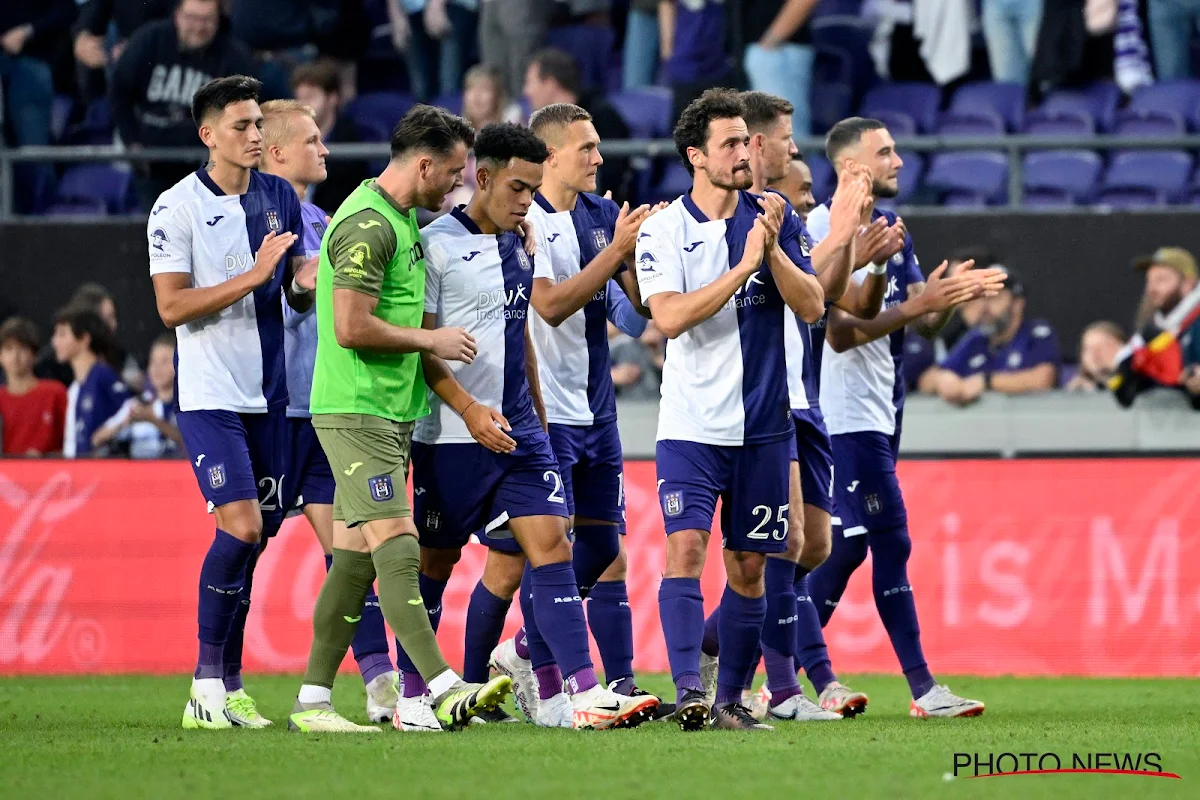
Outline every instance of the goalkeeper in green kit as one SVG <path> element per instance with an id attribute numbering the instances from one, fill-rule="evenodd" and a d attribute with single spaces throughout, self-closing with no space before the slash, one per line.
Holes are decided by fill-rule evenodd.
<path id="1" fill-rule="evenodd" d="M 482 685 L 464 683 L 442 657 L 421 596 L 419 580 L 419 545 L 405 488 L 414 421 L 429 413 L 420 353 L 470 363 L 476 355 L 476 342 L 461 328 L 422 329 L 426 269 L 415 209 L 440 210 L 446 193 L 461 185 L 468 152 L 475 133 L 465 121 L 442 110 L 420 104 L 408 112 L 392 133 L 390 163 L 379 177 L 356 188 L 334 215 L 322 242 L 317 281 L 318 348 L 311 397 L 312 422 L 335 477 L 333 561 L 313 611 L 314 638 L 304 679 L 288 727 L 303 732 L 374 732 L 379 728 L 352 723 L 333 710 L 330 687 L 351 642 L 367 591 L 375 581 L 383 617 L 429 687 L 433 722 L 422 730 L 460 727 L 479 711 L 494 709 L 512 689 L 504 675 Z"/>

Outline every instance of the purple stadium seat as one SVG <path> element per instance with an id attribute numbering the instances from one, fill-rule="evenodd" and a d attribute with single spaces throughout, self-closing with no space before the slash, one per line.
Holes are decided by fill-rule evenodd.
<path id="1" fill-rule="evenodd" d="M 585 89 L 603 89 L 606 84 L 608 68 L 615 45 L 615 32 L 609 27 L 590 25 L 574 25 L 552 29 L 548 32 L 546 44 L 565 51 L 574 57 L 580 69 L 580 78 Z"/>
<path id="2" fill-rule="evenodd" d="M 972 195 L 982 203 L 996 204 L 1005 201 L 1007 192 L 1008 166 L 1006 155 L 989 151 L 968 152 L 937 153 L 932 159 L 925 180 L 926 185 L 946 194 L 942 201 L 948 204 L 959 205 L 965 202 L 965 195 Z"/>
<path id="3" fill-rule="evenodd" d="M 893 137 L 917 134 L 917 122 L 909 113 L 881 109 L 872 116 L 885 124 Z"/>
<path id="4" fill-rule="evenodd" d="M 813 84 L 810 94 L 810 110 L 813 133 L 825 133 L 834 123 L 852 115 L 855 77 L 855 61 L 850 52 L 839 47 L 819 43 L 815 48 L 813 71 Z"/>
<path id="5" fill-rule="evenodd" d="M 932 133 L 936 127 L 938 110 L 940 105 L 940 89 L 930 84 L 911 82 L 895 82 L 880 85 L 870 90 L 862 102 L 860 113 L 864 116 L 873 117 L 885 111 L 906 113 L 914 119 L 919 130 L 924 133 Z"/>
<path id="6" fill-rule="evenodd" d="M 1025 133 L 1032 135 L 1059 136 L 1090 136 L 1096 133 L 1096 122 L 1089 111 L 1054 110 L 1038 109 L 1027 113 L 1025 120 Z"/>
<path id="7" fill-rule="evenodd" d="M 980 208 L 985 207 L 988 203 L 985 197 L 977 193 L 969 191 L 949 191 L 942 198 L 942 205 L 947 207 L 970 208 Z"/>
<path id="8" fill-rule="evenodd" d="M 1188 80 L 1171 80 L 1148 85 L 1135 90 L 1131 98 L 1128 108 L 1133 111 L 1151 111 L 1170 112 L 1189 122 L 1194 128 L 1198 126 L 1194 116 L 1197 106 L 1200 102 L 1200 81 Z"/>
<path id="9" fill-rule="evenodd" d="M 65 135 L 69 119 L 74 108 L 74 100 L 71 96 L 55 94 L 51 110 L 51 142 L 59 143 Z"/>
<path id="10" fill-rule="evenodd" d="M 813 179 L 813 196 L 819 204 L 830 198 L 836 185 L 836 180 L 832 166 L 823 154 L 805 155 L 805 161 L 809 166 Z"/>
<path id="11" fill-rule="evenodd" d="M 902 204 L 908 201 L 917 191 L 921 185 L 925 169 L 925 162 L 921 154 L 910 152 L 899 152 L 903 165 L 898 174 L 899 193 L 892 201 L 896 204 Z"/>
<path id="12" fill-rule="evenodd" d="M 1166 200 L 1161 193 L 1149 189 L 1127 188 L 1106 188 L 1100 190 L 1095 197 L 1095 203 L 1099 205 L 1110 206 L 1114 208 L 1130 208 L 1157 207 L 1166 205 Z"/>
<path id="13" fill-rule="evenodd" d="M 57 203 L 48 207 L 43 213 L 47 216 L 106 216 L 105 204 L 101 201 L 79 201 L 70 203 Z"/>
<path id="14" fill-rule="evenodd" d="M 58 204 L 92 203 L 101 202 L 109 214 L 122 214 L 130 211 L 131 183 L 131 175 L 129 171 L 98 164 L 87 164 L 70 167 L 64 172 L 58 184 L 55 199 Z"/>
<path id="15" fill-rule="evenodd" d="M 999 116 L 1008 131 L 1021 131 L 1025 108 L 1025 88 L 1019 84 L 987 81 L 964 84 L 953 95 L 948 110 L 954 112 L 973 114 L 984 112 Z"/>
<path id="16" fill-rule="evenodd" d="M 1047 96 L 1039 108 L 1043 111 L 1062 111 L 1085 112 L 1095 120 L 1098 130 L 1107 131 L 1112 130 L 1117 109 L 1122 97 L 1120 90 L 1112 82 L 1102 81 L 1093 84 L 1083 90 L 1062 90 L 1053 92 Z"/>
<path id="17" fill-rule="evenodd" d="M 1192 177 L 1193 161 L 1191 155 L 1178 151 L 1124 151 L 1116 154 L 1103 180 L 1103 188 L 1099 201 L 1104 203 L 1139 204 L 1137 198 L 1151 198 L 1147 205 L 1161 205 L 1181 198 Z"/>
<path id="18" fill-rule="evenodd" d="M 1174 136 L 1186 133 L 1186 125 L 1182 116 L 1172 111 L 1127 109 L 1118 113 L 1113 133 L 1120 135 L 1143 136 Z"/>
<path id="19" fill-rule="evenodd" d="M 946 136 L 1002 136 L 1005 132 L 1005 122 L 998 114 L 990 111 L 983 110 L 970 112 L 950 111 L 942 113 L 938 128 L 938 134 Z"/>
<path id="20" fill-rule="evenodd" d="M 671 157 L 668 162 L 662 177 L 656 185 L 649 190 L 649 196 L 642 201 L 653 204 L 662 201 L 670 202 L 691 190 L 692 178 L 678 158 Z"/>
<path id="21" fill-rule="evenodd" d="M 1096 152 L 1077 150 L 1062 150 L 1030 153 L 1023 159 L 1023 183 L 1026 194 L 1026 202 L 1038 205 L 1069 205 L 1087 202 L 1094 190 L 1103 168 L 1102 160 Z"/>
<path id="22" fill-rule="evenodd" d="M 414 98 L 410 95 L 394 92 L 372 92 L 359 95 L 347 105 L 344 113 L 372 135 L 377 140 L 387 140 L 395 126 L 404 115 L 414 104 Z M 384 132 L 383 138 L 378 137 L 380 132 Z"/>
<path id="23" fill-rule="evenodd" d="M 438 106 L 447 110 L 456 115 L 461 115 L 463 106 L 463 93 L 452 93 L 454 94 L 439 95 L 432 101 L 433 105 Z"/>
<path id="24" fill-rule="evenodd" d="M 655 87 L 645 87 L 640 89 L 621 91 L 608 96 L 608 100 L 630 128 L 631 134 L 634 138 L 654 138 L 670 136 L 672 124 L 672 92 L 669 88 Z"/>
<path id="25" fill-rule="evenodd" d="M 112 143 L 114 126 L 109 105 L 106 99 L 102 98 L 92 101 L 86 108 L 82 121 L 68 129 L 66 135 L 66 141 L 71 144 L 82 145 L 103 145 Z"/>

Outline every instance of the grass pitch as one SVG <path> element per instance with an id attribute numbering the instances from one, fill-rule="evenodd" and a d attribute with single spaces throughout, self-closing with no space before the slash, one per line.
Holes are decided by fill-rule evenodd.
<path id="1" fill-rule="evenodd" d="M 687 734 L 662 723 L 629 731 L 578 733 L 513 725 L 438 734 L 400 734 L 387 727 L 380 735 L 308 736 L 287 732 L 286 718 L 299 683 L 297 676 L 248 676 L 247 688 L 276 726 L 265 731 L 181 731 L 179 722 L 188 691 L 187 677 L 12 678 L 0 680 L 0 798 L 356 798 L 631 798 L 766 798 L 1155 797 L 1200 797 L 1200 681 L 1181 680 L 1002 679 L 946 678 L 955 692 L 985 700 L 988 712 L 979 719 L 922 721 L 907 718 L 908 693 L 902 678 L 852 675 L 845 682 L 871 695 L 869 713 L 857 719 L 830 723 L 779 723 L 773 733 L 706 732 Z M 1120 775 L 1021 775 L 975 779 L 953 776 L 954 753 L 1057 753 L 1067 768 L 1074 753 L 1159 753 L 1162 769 L 1182 779 Z M 364 720 L 363 689 L 355 675 L 340 676 L 334 703 L 352 719 Z M 642 681 L 647 689 L 666 691 L 670 681 L 658 676 Z"/>

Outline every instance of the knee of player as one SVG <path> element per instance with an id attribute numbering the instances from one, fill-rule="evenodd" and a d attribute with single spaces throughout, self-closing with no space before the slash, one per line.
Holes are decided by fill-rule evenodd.
<path id="1" fill-rule="evenodd" d="M 667 577 L 700 577 L 705 563 L 707 539 L 701 530 L 684 530 L 669 534 L 667 541 Z"/>
<path id="2" fill-rule="evenodd" d="M 799 556 L 799 564 L 811 572 L 823 563 L 829 556 L 831 552 L 831 543 L 827 539 L 823 541 L 806 539 L 804 547 Z"/>
<path id="3" fill-rule="evenodd" d="M 747 595 L 753 595 L 755 591 L 763 586 L 766 562 L 766 555 L 758 552 L 728 552 L 725 560 L 728 581 L 735 591 Z"/>
<path id="4" fill-rule="evenodd" d="M 907 563 L 911 554 L 912 544 L 911 539 L 906 529 L 900 528 L 870 535 L 870 548 L 875 560 L 885 559 L 892 563 Z"/>
<path id="5" fill-rule="evenodd" d="M 249 543 L 257 543 L 261 540 L 263 531 L 263 522 L 261 514 L 257 507 L 248 502 L 227 505 L 219 508 L 217 518 L 217 524 L 220 529 L 240 540 Z"/>
<path id="6" fill-rule="evenodd" d="M 608 582 L 625 581 L 627 576 L 628 561 L 626 553 L 623 547 L 620 547 L 616 558 L 600 577 L 599 582 Z"/>
<path id="7" fill-rule="evenodd" d="M 519 554 L 509 554 L 489 549 L 482 578 L 485 587 L 497 597 L 511 598 L 518 590 L 522 579 L 525 562 L 524 557 Z"/>
<path id="8" fill-rule="evenodd" d="M 856 535 L 845 539 L 844 545 L 839 543 L 840 559 L 845 560 L 852 569 L 856 569 L 865 561 L 868 551 L 867 535 Z"/>
<path id="9" fill-rule="evenodd" d="M 440 549 L 421 547 L 421 564 L 420 569 L 422 574 L 439 581 L 448 581 L 452 574 L 453 569 L 461 557 L 461 549 Z"/>

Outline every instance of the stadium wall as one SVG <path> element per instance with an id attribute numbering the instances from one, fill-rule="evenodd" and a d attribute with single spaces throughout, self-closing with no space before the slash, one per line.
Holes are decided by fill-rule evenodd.
<path id="1" fill-rule="evenodd" d="M 937 674 L 1024 675 L 1191 676 L 1200 673 L 1200 581 L 1200 462 L 1181 459 L 903 461 L 900 466 L 914 545 L 910 566 L 927 658 Z M 0 461 L 0 674 L 188 673 L 194 665 L 196 580 L 213 529 L 186 462 Z M 266 551 L 257 571 L 245 649 L 250 672 L 300 672 L 305 664 L 311 632 L 311 612 L 324 572 L 320 549 L 303 518 L 292 518 Z M 639 671 L 666 671 L 668 666 L 656 606 L 665 543 L 652 462 L 627 462 L 629 581 Z M 842 672 L 896 672 L 896 661 L 874 609 L 868 564 L 855 576 L 826 633 L 835 665 Z M 469 545 L 449 585 L 439 638 L 451 664 L 461 663 L 464 612 L 486 555 L 479 545 Z M 703 587 L 710 610 L 719 598 L 723 579 L 715 536 Z M 507 623 L 511 634 L 520 622 L 515 604 Z"/>
<path id="2" fill-rule="evenodd" d="M 1116 214 L 1090 210 L 1073 211 L 968 213 L 913 209 L 904 215 L 927 273 L 948 253 L 966 245 L 984 245 L 1023 274 L 1030 294 L 1029 313 L 1050 319 L 1060 335 L 1064 353 L 1074 357 L 1082 327 L 1099 318 L 1129 325 L 1141 294 L 1141 278 L 1129 267 L 1132 259 L 1164 245 L 1180 245 L 1200 254 L 1200 214 L 1192 211 L 1127 212 Z M 105 284 L 117 297 L 122 319 L 121 341 L 135 353 L 144 353 L 155 335 L 161 331 L 148 274 L 144 223 L 137 221 L 68 222 L 36 219 L 0 224 L 0 306 L 8 306 L 41 322 L 48 321 L 80 283 L 91 280 Z"/>

